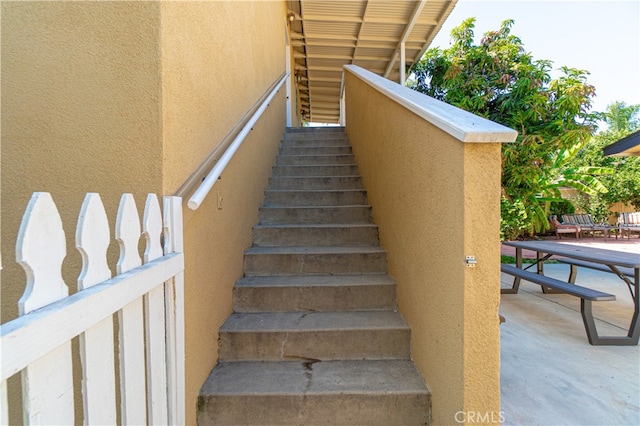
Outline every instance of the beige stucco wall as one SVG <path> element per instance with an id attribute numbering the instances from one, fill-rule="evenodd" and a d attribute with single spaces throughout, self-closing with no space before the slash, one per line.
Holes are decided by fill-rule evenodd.
<path id="1" fill-rule="evenodd" d="M 108 213 L 115 214 L 121 192 L 135 193 L 141 208 L 147 192 L 162 192 L 162 166 L 160 98 L 161 93 L 158 20 L 159 4 L 143 2 L 123 3 L 117 2 L 2 2 L 2 250 L 5 268 L 2 272 L 2 319 L 13 318 L 17 313 L 16 303 L 24 288 L 5 284 L 24 277 L 22 269 L 13 263 L 15 240 L 22 214 L 33 191 L 51 191 L 62 216 L 69 242 L 67 263 L 71 268 L 80 258 L 73 245 L 74 226 L 85 192 L 100 192 Z M 66 283 L 74 289 L 76 280 L 70 278 Z"/>
<path id="2" fill-rule="evenodd" d="M 457 411 L 489 412 L 497 422 L 500 418 L 499 355 L 499 228 L 500 144 L 464 144 L 382 95 L 348 72 L 346 78 L 346 117 L 347 129 L 373 210 L 374 220 L 380 227 L 381 245 L 388 250 L 388 272 L 397 280 L 399 309 L 412 328 L 412 357 L 425 378 L 432 393 L 434 424 L 454 424 Z M 474 255 L 478 262 L 476 268 L 466 268 L 465 255 Z"/>
<path id="3" fill-rule="evenodd" d="M 286 8 L 284 2 L 162 2 L 162 68 L 164 161 L 163 190 L 167 193 L 174 192 L 265 91 L 285 70 L 285 28 Z M 217 361 L 218 328 L 231 312 L 233 284 L 243 275 L 242 253 L 252 242 L 252 225 L 257 223 L 259 208 L 285 124 L 285 91 L 283 87 L 248 137 L 203 204 L 196 212 L 185 210 L 185 296 L 187 408 L 187 424 L 194 424 L 198 391 Z M 222 198 L 222 209 L 218 209 L 218 195 Z"/>
<path id="4" fill-rule="evenodd" d="M 286 9 L 284 1 L 214 1 L 210 2 L 162 2 L 162 75 L 164 155 L 165 163 L 163 189 L 169 193 L 175 192 L 218 141 L 223 138 L 265 91 L 285 71 L 285 35 Z M 188 140 L 189 149 L 184 148 Z"/>
<path id="5" fill-rule="evenodd" d="M 284 70 L 285 1 L 230 2 L 132 2 L 2 2 L 2 261 L 2 323 L 17 316 L 16 304 L 24 289 L 24 271 L 15 263 L 14 248 L 19 222 L 32 191 L 50 191 L 59 207 L 69 242 L 63 273 L 73 293 L 80 259 L 72 243 L 79 208 L 86 192 L 100 192 L 112 227 L 121 192 L 134 193 L 141 213 L 146 193 L 172 194 Z M 242 251 L 251 244 L 251 227 L 257 220 L 257 212 L 285 122 L 285 89 L 281 90 L 238 152 L 209 197 L 196 213 L 184 209 L 185 227 L 186 402 L 187 424 L 195 424 L 197 393 L 217 358 L 217 328 L 231 311 L 231 287 L 242 274 Z M 115 272 L 116 244 L 112 244 L 110 266 Z M 223 200 L 218 209 L 218 190 Z"/>
<path id="6" fill-rule="evenodd" d="M 2 98 L 2 212 L 2 322 L 17 316 L 17 303 L 24 290 L 25 274 L 15 262 L 15 243 L 21 217 L 33 191 L 50 191 L 59 209 L 67 237 L 67 254 L 63 266 L 63 275 L 71 292 L 75 292 L 81 256 L 75 248 L 75 225 L 85 192 L 99 192 L 113 226 L 121 192 L 130 192 L 135 195 L 141 212 L 147 192 L 162 193 L 161 89 L 158 21 L 160 10 L 158 3 L 144 2 L 2 2 L 1 30 Z M 12 423 L 21 418 L 16 392 L 10 392 L 10 412 Z M 115 270 L 116 244 L 111 244 L 111 269 Z M 19 383 L 19 377 L 14 377 L 9 385 Z"/>

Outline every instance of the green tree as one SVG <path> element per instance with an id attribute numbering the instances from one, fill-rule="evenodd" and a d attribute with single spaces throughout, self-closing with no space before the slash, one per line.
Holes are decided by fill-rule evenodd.
<path id="1" fill-rule="evenodd" d="M 628 203 L 640 210 L 640 157 L 604 157 L 602 149 L 606 146 L 614 143 L 640 128 L 640 105 L 627 105 L 623 102 L 615 102 L 607 106 L 607 110 L 599 115 L 608 127 L 606 129 L 597 133 L 580 151 L 579 155 L 575 156 L 569 163 L 569 167 L 580 167 L 599 166 L 613 169 L 614 173 L 601 177 L 602 184 L 607 188 L 607 192 L 602 192 L 584 197 L 579 201 L 588 212 L 597 215 L 597 211 L 616 202 Z"/>
<path id="2" fill-rule="evenodd" d="M 476 18 L 469 18 L 451 32 L 452 46 L 444 50 L 437 48 L 429 49 L 423 58 L 413 69 L 414 77 L 411 88 L 517 130 L 519 135 L 515 143 L 503 145 L 502 193 L 505 198 L 513 204 L 522 204 L 527 220 L 527 230 L 531 232 L 547 230 L 550 203 L 559 201 L 558 185 L 567 184 L 583 190 L 596 191 L 602 188 L 593 174 L 606 172 L 598 169 L 577 168 L 568 173 L 562 168 L 587 142 L 595 130 L 598 116 L 590 111 L 595 88 L 587 82 L 588 71 L 561 66 L 558 78 L 551 78 L 552 62 L 548 60 L 536 60 L 524 48 L 522 41 L 511 33 L 514 20 L 503 21 L 499 30 L 486 32 L 479 44 L 475 44 L 473 31 Z M 503 209 L 504 216 L 510 214 Z"/>
<path id="3" fill-rule="evenodd" d="M 640 128 L 640 120 L 638 116 L 640 113 L 640 105 L 626 105 L 626 102 L 617 101 L 607 106 L 607 108 L 605 112 L 598 114 L 601 118 L 608 126 L 607 131 L 617 136 L 617 135 L 621 134 L 623 137 L 639 128 Z"/>

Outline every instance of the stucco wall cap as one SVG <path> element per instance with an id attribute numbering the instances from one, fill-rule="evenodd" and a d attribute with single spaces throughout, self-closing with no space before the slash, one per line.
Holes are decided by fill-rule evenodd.
<path id="1" fill-rule="evenodd" d="M 360 67 L 353 65 L 344 65 L 345 70 L 352 74 L 393 100 L 462 142 L 474 143 L 507 142 L 514 142 L 517 136 L 517 132 L 510 128 L 478 116 L 446 103 L 435 99 L 386 79 Z"/>

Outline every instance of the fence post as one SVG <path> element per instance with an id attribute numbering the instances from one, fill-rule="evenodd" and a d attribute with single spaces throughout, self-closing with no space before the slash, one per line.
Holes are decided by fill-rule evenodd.
<path id="1" fill-rule="evenodd" d="M 121 420 L 123 425 L 138 425 L 147 423 L 146 410 L 144 329 L 143 303 L 142 298 L 138 298 L 118 311 L 119 335 L 120 384 L 121 400 Z M 123 194 L 121 198 L 116 219 L 115 237 L 120 247 L 120 256 L 116 266 L 118 275 L 140 266 L 142 262 L 138 252 L 138 244 L 141 234 L 140 217 L 132 194 Z"/>
<path id="2" fill-rule="evenodd" d="M 172 424 L 185 424 L 185 402 L 184 327 L 184 273 L 180 272 L 171 280 L 165 283 L 165 295 L 167 318 L 167 365 L 169 401 L 169 419 Z M 165 244 L 164 248 L 165 254 L 183 252 L 182 201 L 180 197 L 173 197 L 165 196 L 163 200 L 164 210 Z"/>
<path id="3" fill-rule="evenodd" d="M 166 351 L 165 298 L 164 285 L 159 285 L 145 295 L 146 341 L 147 385 L 147 398 L 148 420 L 149 424 L 168 424 Z M 144 258 L 145 264 L 163 256 L 163 250 L 161 244 L 161 237 L 163 225 L 157 197 L 153 194 L 149 194 L 146 201 L 143 222 L 143 231 L 147 239 L 147 243 Z"/>
<path id="4" fill-rule="evenodd" d="M 29 202 L 19 230 L 16 246 L 16 259 L 26 272 L 27 282 L 25 291 L 19 302 L 19 314 L 25 315 L 37 309 L 64 298 L 68 295 L 68 289 L 61 276 L 61 266 L 66 253 L 66 243 L 61 218 L 50 194 L 42 192 L 33 194 Z M 70 341 L 61 345 L 38 360 L 32 363 L 22 371 L 22 382 L 24 417 L 24 422 L 30 424 L 74 424 L 74 411 L 71 345 Z"/>
<path id="5" fill-rule="evenodd" d="M 82 386 L 83 392 L 84 424 L 116 424 L 115 366 L 113 349 L 114 345 L 112 316 L 108 316 L 79 335 L 80 351 L 83 374 Z M 82 205 L 78 220 L 76 235 L 76 247 L 82 256 L 83 266 L 78 281 L 78 291 L 82 291 L 111 278 L 111 272 L 107 264 L 107 251 L 110 241 L 110 234 L 107 216 L 99 195 L 95 193 L 87 193 Z"/>

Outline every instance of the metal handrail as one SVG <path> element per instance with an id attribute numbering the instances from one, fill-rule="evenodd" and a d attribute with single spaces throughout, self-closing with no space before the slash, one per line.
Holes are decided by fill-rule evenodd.
<path id="1" fill-rule="evenodd" d="M 267 97 L 245 125 L 226 150 L 189 199 L 187 205 L 191 210 L 195 210 L 199 207 L 214 185 L 252 128 L 264 112 L 275 95 L 286 81 L 290 73 L 286 71 Z"/>

